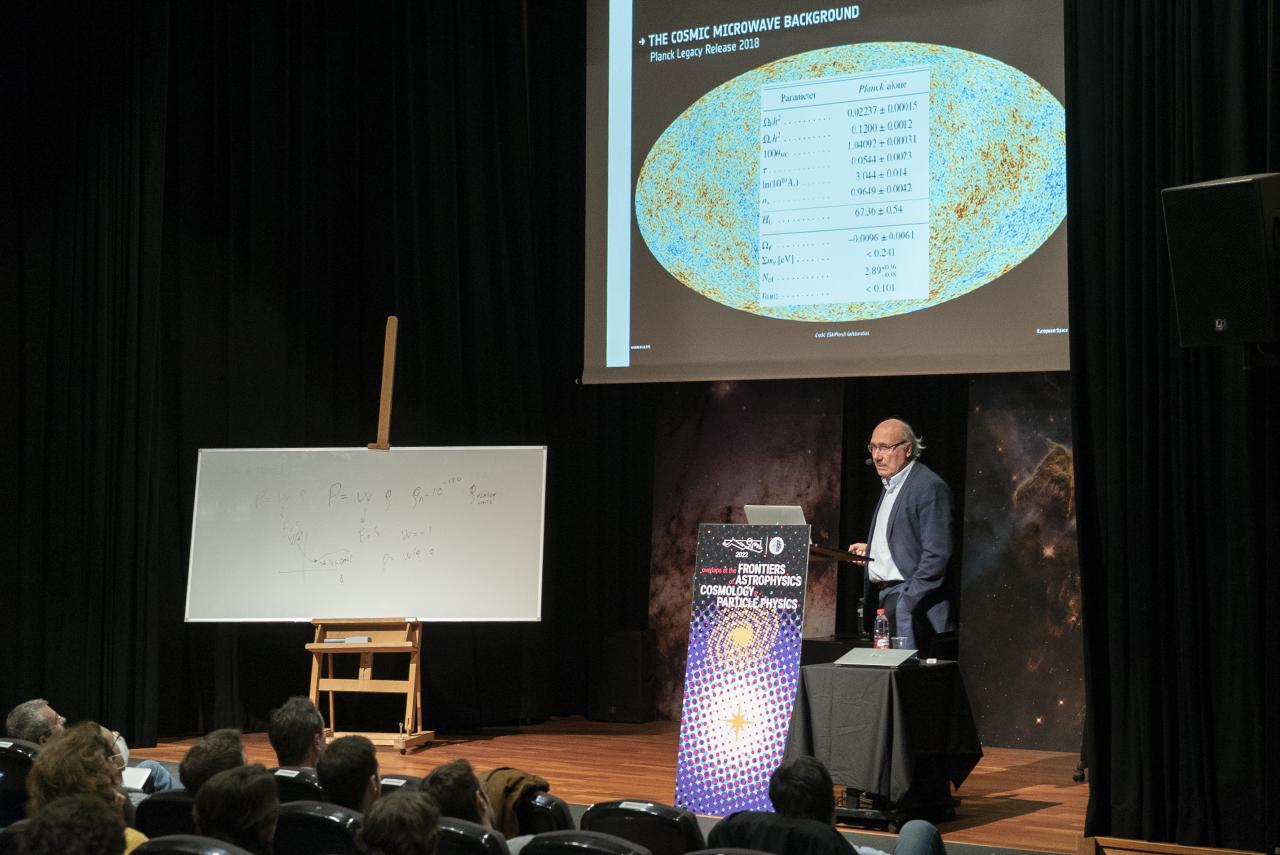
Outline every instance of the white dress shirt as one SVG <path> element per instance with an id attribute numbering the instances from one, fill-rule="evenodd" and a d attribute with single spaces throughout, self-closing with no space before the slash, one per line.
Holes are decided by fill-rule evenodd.
<path id="1" fill-rule="evenodd" d="M 904 576 L 893 560 L 888 540 L 888 523 L 891 517 L 893 508 L 902 486 L 915 463 L 913 459 L 901 470 L 889 478 L 883 480 L 884 492 L 875 517 L 869 550 L 868 576 L 872 582 L 903 581 Z"/>

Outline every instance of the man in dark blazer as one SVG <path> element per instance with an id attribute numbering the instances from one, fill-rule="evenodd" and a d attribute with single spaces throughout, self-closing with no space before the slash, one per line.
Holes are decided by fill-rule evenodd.
<path id="1" fill-rule="evenodd" d="M 889 419 L 876 426 L 867 449 L 884 486 L 873 520 L 867 543 L 850 544 L 849 552 L 872 557 L 867 570 L 867 585 L 878 593 L 879 608 L 884 608 L 890 619 L 891 636 L 907 639 L 905 645 L 929 655 L 931 644 L 939 634 L 956 632 L 956 620 L 948 568 L 952 545 L 952 494 L 941 478 L 918 459 L 925 448 L 910 426 L 898 419 Z"/>

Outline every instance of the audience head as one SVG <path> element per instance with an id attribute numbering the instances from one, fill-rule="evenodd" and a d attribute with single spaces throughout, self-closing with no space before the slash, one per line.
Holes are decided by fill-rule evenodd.
<path id="1" fill-rule="evenodd" d="M 493 828 L 492 809 L 470 763 L 464 758 L 441 765 L 432 771 L 423 784 L 423 788 L 436 802 L 440 815 L 475 822 Z"/>
<path id="2" fill-rule="evenodd" d="M 777 813 L 793 819 L 811 819 L 830 824 L 834 822 L 835 806 L 833 781 L 829 772 L 822 762 L 810 756 L 801 756 L 780 765 L 770 777 L 769 797 Z"/>
<path id="3" fill-rule="evenodd" d="M 270 714 L 268 734 L 270 743 L 275 751 L 279 766 L 303 766 L 314 767 L 324 747 L 324 722 L 320 712 L 308 697 L 294 696 Z"/>
<path id="4" fill-rule="evenodd" d="M 268 855 L 275 832 L 279 804 L 275 781 L 270 773 L 260 764 L 239 766 L 219 772 L 204 782 L 196 796 L 193 811 L 199 833 L 231 843 L 260 855 Z"/>
<path id="5" fill-rule="evenodd" d="M 366 855 L 431 855 L 435 852 L 439 833 L 439 812 L 433 799 L 421 790 L 399 790 L 374 803 L 364 817 L 358 839 Z"/>
<path id="6" fill-rule="evenodd" d="M 94 795 L 81 794 L 57 798 L 45 805 L 22 829 L 20 840 L 20 851 L 26 855 L 119 855 L 125 849 L 125 822 L 118 808 Z"/>
<path id="7" fill-rule="evenodd" d="M 179 767 L 179 777 L 184 788 L 194 796 L 205 782 L 219 772 L 247 764 L 239 731 L 230 727 L 210 732 L 186 752 Z"/>
<path id="8" fill-rule="evenodd" d="M 329 801 L 364 813 L 379 796 L 378 763 L 375 748 L 369 739 L 360 735 L 350 735 L 335 740 L 327 746 L 316 764 L 317 777 Z"/>
<path id="9" fill-rule="evenodd" d="M 5 721 L 5 729 L 8 736 L 42 745 L 48 740 L 64 733 L 65 718 L 61 716 L 43 699 L 32 699 L 18 705 L 9 712 Z"/>
<path id="10" fill-rule="evenodd" d="M 125 800 L 119 789 L 125 759 L 115 751 L 111 733 L 93 722 L 83 722 L 67 728 L 62 736 L 46 743 L 37 755 L 27 779 L 27 788 L 30 799 L 29 812 L 34 815 L 58 798 L 71 795 L 84 794 L 95 796 L 120 808 Z"/>

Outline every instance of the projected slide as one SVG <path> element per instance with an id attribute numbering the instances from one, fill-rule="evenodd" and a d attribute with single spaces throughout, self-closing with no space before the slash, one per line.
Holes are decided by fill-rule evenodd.
<path id="1" fill-rule="evenodd" d="M 698 100 L 667 128 L 643 161 L 635 196 L 636 221 L 650 251 L 666 270 L 694 290 L 728 306 L 763 315 L 809 321 L 856 320 L 910 312 L 960 296 L 1010 270 L 1044 242 L 1065 216 L 1065 131 L 1062 105 L 1031 78 L 997 61 L 955 48 L 911 43 L 877 43 L 819 50 L 780 60 L 729 81 Z"/>
<path id="2" fill-rule="evenodd" d="M 1067 365 L 1065 116 L 1062 102 L 1061 6 L 1054 2 L 879 2 L 812 10 L 793 3 L 754 4 L 748 19 L 739 4 L 651 2 L 611 4 L 609 11 L 607 108 L 588 113 L 607 119 L 605 153 L 589 144 L 587 331 L 584 378 L 589 381 L 728 378 L 1065 369 Z"/>

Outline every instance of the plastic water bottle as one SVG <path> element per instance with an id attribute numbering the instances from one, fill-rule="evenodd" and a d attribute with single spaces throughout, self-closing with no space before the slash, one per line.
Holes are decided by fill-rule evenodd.
<path id="1" fill-rule="evenodd" d="M 891 647 L 889 621 L 885 609 L 881 608 L 877 610 L 873 628 L 874 647 L 878 649 L 887 649 Z"/>

